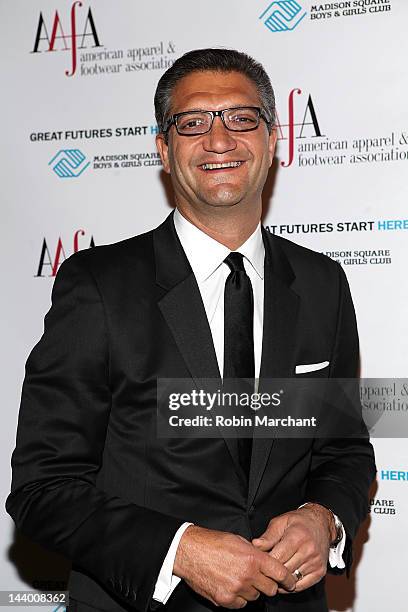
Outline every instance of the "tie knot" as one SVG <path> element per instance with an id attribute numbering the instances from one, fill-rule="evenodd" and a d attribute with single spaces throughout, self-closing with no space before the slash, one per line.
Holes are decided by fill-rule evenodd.
<path id="1" fill-rule="evenodd" d="M 237 252 L 231 252 L 224 260 L 224 261 L 229 267 L 232 272 L 236 272 L 241 271 L 245 272 L 245 270 L 243 262 L 243 256 L 241 253 Z"/>

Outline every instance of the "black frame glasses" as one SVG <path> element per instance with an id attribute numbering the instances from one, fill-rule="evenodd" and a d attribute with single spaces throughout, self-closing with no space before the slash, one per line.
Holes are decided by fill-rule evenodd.
<path id="1" fill-rule="evenodd" d="M 174 124 L 179 135 L 186 136 L 196 136 L 205 134 L 211 131 L 215 117 L 220 117 L 225 128 L 230 131 L 239 132 L 246 132 L 256 130 L 259 126 L 261 117 L 269 127 L 271 122 L 262 108 L 251 106 L 236 106 L 216 111 L 204 110 L 196 110 L 186 111 L 174 114 L 168 119 L 163 130 L 163 132 L 166 136 L 171 126 Z M 180 132 L 178 122 L 181 117 L 188 115 L 202 114 L 204 113 L 212 118 L 207 129 L 193 133 Z M 257 124 L 250 127 L 241 127 L 238 123 L 236 128 L 233 127 L 225 122 L 225 113 L 229 111 L 240 110 L 244 109 L 249 109 L 257 112 Z"/>

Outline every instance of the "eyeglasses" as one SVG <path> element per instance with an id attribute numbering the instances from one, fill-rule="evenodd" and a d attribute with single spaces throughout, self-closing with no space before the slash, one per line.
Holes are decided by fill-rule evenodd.
<path id="1" fill-rule="evenodd" d="M 174 114 L 168 120 L 163 131 L 166 135 L 172 124 L 175 125 L 178 134 L 185 136 L 192 136 L 204 134 L 210 131 L 215 117 L 220 117 L 226 129 L 237 132 L 246 132 L 258 129 L 261 117 L 268 126 L 271 123 L 263 110 L 258 107 L 236 107 L 216 111 L 194 110 Z"/>

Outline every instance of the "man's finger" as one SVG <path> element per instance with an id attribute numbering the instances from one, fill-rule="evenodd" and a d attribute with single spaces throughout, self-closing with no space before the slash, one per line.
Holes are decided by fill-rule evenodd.
<path id="1" fill-rule="evenodd" d="M 233 609 L 239 609 L 244 608 L 247 604 L 248 603 L 247 600 L 241 597 L 237 597 L 235 602 L 234 605 Z M 230 607 L 229 605 L 228 607 Z"/>
<path id="2" fill-rule="evenodd" d="M 259 549 L 264 551 L 268 551 L 279 542 L 283 534 L 283 530 L 281 526 L 273 521 L 272 520 L 266 531 L 259 537 L 252 540 L 252 544 Z"/>
<path id="3" fill-rule="evenodd" d="M 258 588 L 254 586 L 250 586 L 240 591 L 240 597 L 242 597 L 247 601 L 254 601 L 258 599 L 260 595 L 260 592 Z"/>
<path id="4" fill-rule="evenodd" d="M 303 565 L 307 562 L 306 561 L 305 555 L 299 552 L 296 552 L 289 560 L 285 561 L 284 560 L 285 565 L 292 574 L 296 569 L 297 569 L 304 573 L 302 569 L 301 569 Z"/>
<path id="5" fill-rule="evenodd" d="M 322 576 L 315 572 L 306 575 L 296 583 L 295 589 L 291 592 L 300 592 L 305 590 L 309 588 L 321 580 Z M 290 595 L 290 592 L 283 588 L 279 587 L 277 592 L 281 594 L 286 594 Z"/>
<path id="6" fill-rule="evenodd" d="M 290 571 L 280 562 L 269 555 L 265 555 L 265 556 L 261 563 L 260 569 L 263 574 L 270 577 L 286 589 L 290 591 L 294 589 L 297 581 Z"/>
<path id="7" fill-rule="evenodd" d="M 278 589 L 278 585 L 276 581 L 260 573 L 257 576 L 254 582 L 254 587 L 260 592 L 267 596 L 272 597 L 276 594 Z"/>
<path id="8" fill-rule="evenodd" d="M 252 544 L 258 549 L 265 552 L 269 552 L 273 547 L 274 545 L 272 541 L 267 539 L 261 538 L 256 538 L 252 540 Z"/>
<path id="9" fill-rule="evenodd" d="M 270 551 L 271 556 L 277 559 L 282 563 L 287 563 L 298 551 L 299 546 L 298 541 L 294 537 L 284 536 Z"/>

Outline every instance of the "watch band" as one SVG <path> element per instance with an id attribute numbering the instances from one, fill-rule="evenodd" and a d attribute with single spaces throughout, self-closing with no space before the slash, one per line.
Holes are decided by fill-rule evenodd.
<path id="1" fill-rule="evenodd" d="M 343 525 L 339 518 L 330 510 L 333 516 L 335 524 L 336 530 L 336 536 L 335 540 L 331 543 L 330 547 L 332 548 L 336 548 L 342 539 L 343 537 Z"/>

